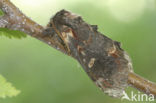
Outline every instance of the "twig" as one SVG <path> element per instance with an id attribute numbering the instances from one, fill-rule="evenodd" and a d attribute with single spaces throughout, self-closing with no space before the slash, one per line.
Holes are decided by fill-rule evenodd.
<path id="1" fill-rule="evenodd" d="M 45 28 L 40 25 L 36 23 L 26 16 L 14 5 L 8 0 L 0 0 L 0 7 L 5 14 L 3 17 L 0 17 L 0 27 L 7 28 L 13 30 L 18 30 L 24 32 L 29 35 L 38 39 L 44 42 L 45 43 L 46 43 L 53 47 L 58 49 L 64 53 L 66 54 L 66 51 L 65 51 L 63 46 L 61 45 L 60 44 L 57 40 L 54 40 L 57 38 L 52 38 L 48 36 L 45 36 L 43 37 L 42 33 L 44 29 Z"/>
<path id="2" fill-rule="evenodd" d="M 44 42 L 66 54 L 76 59 L 82 66 L 91 79 L 106 93 L 114 97 L 118 97 L 122 96 L 125 88 L 130 85 L 141 91 L 146 92 L 144 93 L 156 95 L 156 84 L 149 82 L 143 78 L 141 78 L 134 73 L 133 74 L 132 65 L 128 55 L 125 51 L 120 48 L 120 42 L 114 41 L 103 35 L 97 31 L 97 25 L 90 25 L 84 22 L 82 18 L 70 12 L 63 10 L 57 13 L 50 21 L 47 27 L 43 27 L 33 21 L 22 13 L 8 0 L 0 0 L 0 7 L 5 14 L 3 17 L 0 17 L 0 27 L 16 30 L 22 31 L 31 36 Z"/>
<path id="3" fill-rule="evenodd" d="M 146 78 L 141 77 L 138 75 L 134 73 L 129 73 L 128 84 L 129 84 L 133 87 L 138 89 L 143 92 L 149 95 L 150 94 L 154 94 L 156 97 L 156 84 L 150 81 L 145 79 Z"/>

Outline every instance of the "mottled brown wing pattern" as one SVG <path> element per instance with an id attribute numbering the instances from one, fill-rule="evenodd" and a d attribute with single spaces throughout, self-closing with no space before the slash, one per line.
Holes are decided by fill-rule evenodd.
<path id="1" fill-rule="evenodd" d="M 63 10 L 59 12 L 51 19 L 51 20 L 47 28 L 51 28 L 56 32 L 52 35 L 55 35 L 62 40 L 62 43 L 64 43 L 64 47 L 67 51 L 68 49 L 68 54 L 78 60 L 78 61 L 82 66 L 91 79 L 96 83 L 96 85 L 100 87 L 103 91 L 111 96 L 118 97 L 122 96 L 123 90 L 124 92 L 125 87 L 127 87 L 127 80 L 128 74 L 132 69 L 131 62 L 127 54 L 121 49 L 120 44 L 119 42 L 114 41 L 98 32 L 97 30 L 97 26 L 95 25 L 90 25 L 84 22 L 82 18 L 79 16 L 74 15 L 67 11 Z"/>

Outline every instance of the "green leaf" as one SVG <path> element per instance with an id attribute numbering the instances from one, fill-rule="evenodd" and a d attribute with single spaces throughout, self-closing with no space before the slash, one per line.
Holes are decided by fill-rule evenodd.
<path id="1" fill-rule="evenodd" d="M 4 15 L 3 11 L 1 9 L 0 12 L 0 16 Z"/>
<path id="2" fill-rule="evenodd" d="M 10 30 L 6 28 L 0 28 L 0 36 L 5 36 L 9 38 L 18 38 L 19 39 L 27 37 L 26 36 L 26 34 L 22 32 L 13 30 Z"/>
<path id="3" fill-rule="evenodd" d="M 13 87 L 11 83 L 7 82 L 5 78 L 1 75 L 0 76 L 0 98 L 3 98 L 17 96 L 20 92 L 20 91 L 15 89 L 15 87 Z"/>

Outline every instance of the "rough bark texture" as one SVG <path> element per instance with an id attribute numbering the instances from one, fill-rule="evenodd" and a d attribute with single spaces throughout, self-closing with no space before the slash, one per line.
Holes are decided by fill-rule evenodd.
<path id="1" fill-rule="evenodd" d="M 146 94 L 148 88 L 148 94 L 151 93 L 156 95 L 156 84 L 149 82 L 143 82 L 143 79 L 137 79 L 138 77 L 133 73 L 131 60 L 128 55 L 121 47 L 119 42 L 111 40 L 111 39 L 98 32 L 98 27 L 95 25 L 90 25 L 83 21 L 81 17 L 74 14 L 68 11 L 62 10 L 52 17 L 47 27 L 43 27 L 33 21 L 22 13 L 8 0 L 0 0 L 0 7 L 5 14 L 0 19 L 0 27 L 16 30 L 22 31 L 26 33 L 31 36 L 36 38 L 64 53 L 76 59 L 82 66 L 88 75 L 96 84 L 99 87 L 106 93 L 111 96 L 116 97 L 121 97 L 125 88 L 130 84 L 138 89 L 144 91 Z M 149 84 L 152 85 L 152 89 L 149 88 Z M 134 75 L 128 75 L 132 73 Z"/>

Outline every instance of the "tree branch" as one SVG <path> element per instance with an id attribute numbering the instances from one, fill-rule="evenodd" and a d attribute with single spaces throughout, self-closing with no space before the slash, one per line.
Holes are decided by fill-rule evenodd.
<path id="1" fill-rule="evenodd" d="M 14 5 L 8 0 L 0 0 L 0 7 L 4 13 L 4 16 L 0 17 L 0 27 L 7 28 L 13 30 L 18 30 L 24 32 L 29 35 L 38 39 L 44 42 L 45 43 L 46 43 L 53 47 L 58 49 L 64 53 L 66 54 L 66 51 L 65 51 L 63 46 L 56 40 L 55 39 L 57 38 L 50 38 L 52 37 L 42 35 L 42 33 L 44 29 L 45 28 L 40 25 L 36 23 L 26 16 Z"/>
<path id="2" fill-rule="evenodd" d="M 57 13 L 50 21 L 46 28 L 36 23 L 19 11 L 20 10 L 8 0 L 0 0 L 0 7 L 5 14 L 0 19 L 0 28 L 7 28 L 13 30 L 17 30 L 22 31 L 31 36 L 44 42 L 62 52 L 76 59 L 82 66 L 88 75 L 96 84 L 100 88 L 106 93 L 111 96 L 116 97 L 121 97 L 125 88 L 130 85 L 141 91 L 148 94 L 152 94 L 156 96 L 156 84 L 149 82 L 145 79 L 138 76 L 133 72 L 131 61 L 127 53 L 120 47 L 120 42 L 114 41 L 100 33 L 96 30 L 98 29 L 96 25 L 90 25 L 83 21 L 81 17 L 74 14 L 70 12 L 63 10 Z"/>
<path id="3" fill-rule="evenodd" d="M 128 84 L 133 87 L 140 90 L 141 91 L 149 95 L 150 94 L 154 94 L 156 97 L 156 84 L 148 80 L 147 80 L 144 78 L 134 73 L 129 73 Z"/>

